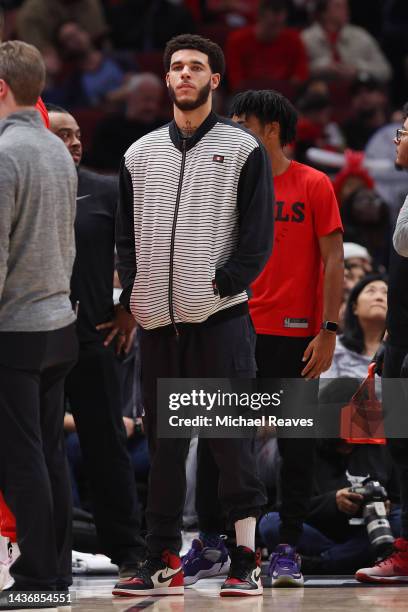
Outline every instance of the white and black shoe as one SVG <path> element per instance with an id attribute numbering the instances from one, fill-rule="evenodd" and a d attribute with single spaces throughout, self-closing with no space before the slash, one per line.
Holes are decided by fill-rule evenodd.
<path id="1" fill-rule="evenodd" d="M 166 550 L 162 553 L 161 557 L 149 557 L 135 573 L 133 577 L 120 580 L 115 586 L 112 592 L 113 595 L 124 597 L 146 596 L 153 595 L 184 595 L 184 577 L 180 557 Z"/>
<path id="2" fill-rule="evenodd" d="M 262 595 L 263 591 L 261 580 L 261 562 L 259 554 L 244 546 L 238 546 L 231 554 L 231 563 L 228 576 L 221 587 L 220 596 L 255 596 Z"/>
<path id="3" fill-rule="evenodd" d="M 15 543 L 13 543 L 7 538 L 0 536 L 0 591 L 11 587 L 14 583 L 14 581 L 10 574 L 11 565 L 15 562 L 20 555 L 19 546 Z"/>

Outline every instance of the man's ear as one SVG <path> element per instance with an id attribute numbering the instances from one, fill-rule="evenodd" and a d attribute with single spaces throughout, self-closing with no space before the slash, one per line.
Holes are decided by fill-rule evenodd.
<path id="1" fill-rule="evenodd" d="M 9 91 L 9 87 L 5 80 L 1 79 L 0 80 L 0 99 L 3 100 L 4 100 L 7 95 Z"/>
<path id="2" fill-rule="evenodd" d="M 219 73 L 215 73 L 211 75 L 211 89 L 213 90 L 217 89 L 220 83 L 221 79 L 221 75 Z"/>
<path id="3" fill-rule="evenodd" d="M 167 72 L 165 78 L 167 88 L 168 86 L 169 88 L 169 72 Z"/>

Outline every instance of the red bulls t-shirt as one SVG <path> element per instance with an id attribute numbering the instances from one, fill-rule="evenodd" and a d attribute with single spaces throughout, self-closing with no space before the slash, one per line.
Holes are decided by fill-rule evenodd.
<path id="1" fill-rule="evenodd" d="M 263 271 L 252 285 L 253 296 L 250 302 L 250 311 L 257 333 L 262 334 L 297 337 L 315 336 L 321 327 L 323 311 L 323 264 L 320 252 L 318 238 L 343 229 L 338 205 L 331 182 L 325 174 L 308 166 L 292 161 L 288 169 L 281 175 L 274 178 L 276 204 L 275 210 L 274 244 L 272 254 Z"/>

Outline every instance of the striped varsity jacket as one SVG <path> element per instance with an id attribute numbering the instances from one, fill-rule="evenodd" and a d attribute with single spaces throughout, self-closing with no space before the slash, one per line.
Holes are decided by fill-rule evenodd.
<path id="1" fill-rule="evenodd" d="M 177 334 L 178 324 L 210 322 L 248 312 L 248 287 L 262 270 L 271 252 L 273 237 L 273 187 L 269 159 L 263 146 L 251 133 L 231 121 L 211 113 L 190 139 L 183 139 L 174 121 L 142 137 L 128 149 L 122 161 L 120 173 L 120 195 L 116 232 L 119 276 L 123 287 L 121 303 L 130 310 L 139 324 L 147 330 L 173 325 Z"/>

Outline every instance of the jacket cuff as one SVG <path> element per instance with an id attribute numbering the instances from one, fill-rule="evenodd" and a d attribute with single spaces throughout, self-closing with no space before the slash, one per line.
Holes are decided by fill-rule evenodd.
<path id="1" fill-rule="evenodd" d="M 130 308 L 130 300 L 133 287 L 133 285 L 130 285 L 129 287 L 123 290 L 119 298 L 119 302 L 126 310 L 129 314 L 132 314 Z"/>
<path id="2" fill-rule="evenodd" d="M 214 290 L 216 290 L 221 298 L 227 297 L 232 295 L 232 286 L 230 278 L 224 270 L 221 269 L 216 271 L 215 280 L 215 285 Z"/>

